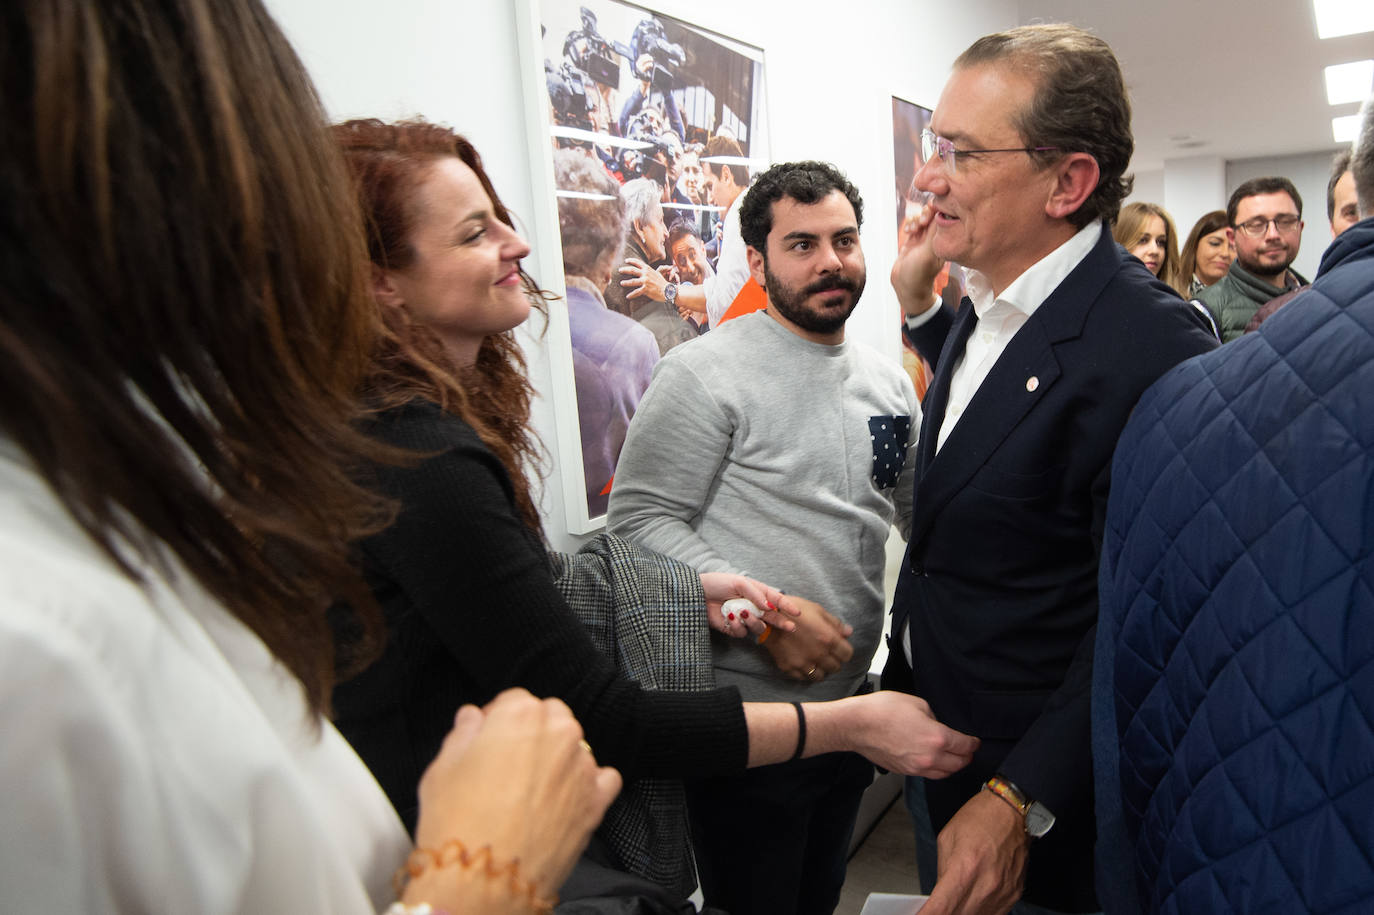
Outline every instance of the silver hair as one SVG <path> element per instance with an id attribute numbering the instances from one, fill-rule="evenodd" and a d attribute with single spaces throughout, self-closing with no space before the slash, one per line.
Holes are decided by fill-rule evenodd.
<path id="1" fill-rule="evenodd" d="M 646 178 L 638 178 L 627 182 L 620 188 L 620 195 L 625 204 L 626 221 L 632 226 L 636 222 L 643 222 L 647 221 L 655 206 L 661 205 L 662 186 L 652 179 Z"/>

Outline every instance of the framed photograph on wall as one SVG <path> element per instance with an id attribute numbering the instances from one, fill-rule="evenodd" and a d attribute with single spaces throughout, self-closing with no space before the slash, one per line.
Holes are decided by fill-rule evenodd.
<path id="1" fill-rule="evenodd" d="M 713 274 L 725 208 L 716 205 L 712 174 L 729 167 L 746 176 L 745 165 L 767 160 L 762 50 L 646 8 L 612 0 L 530 0 L 520 4 L 528 132 L 536 141 L 530 155 L 536 193 L 547 205 L 534 215 L 535 255 L 540 283 L 564 297 L 551 305 L 548 335 L 558 440 L 554 461 L 564 483 L 570 531 L 584 534 L 601 525 L 627 427 L 659 357 L 711 330 L 705 314 L 682 308 L 674 296 L 681 284 L 700 284 Z"/>

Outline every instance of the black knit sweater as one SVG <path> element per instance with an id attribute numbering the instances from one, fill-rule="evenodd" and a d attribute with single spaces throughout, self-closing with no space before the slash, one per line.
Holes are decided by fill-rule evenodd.
<path id="1" fill-rule="evenodd" d="M 583 727 L 601 763 L 618 768 L 628 781 L 642 775 L 693 776 L 742 770 L 749 744 L 742 708 L 736 689 L 683 693 L 645 691 L 623 677 L 595 647 L 558 592 L 540 539 L 520 522 L 510 481 L 500 462 L 466 423 L 426 401 L 381 413 L 369 431 L 383 441 L 432 456 L 410 467 L 377 466 L 376 488 L 402 505 L 395 524 L 361 544 L 367 575 L 389 624 L 384 656 L 356 678 L 335 688 L 335 723 L 375 775 L 410 830 L 414 831 L 418 778 L 437 751 L 460 703 L 485 703 L 503 689 L 519 685 L 542 697 L 557 696 L 567 703 Z"/>

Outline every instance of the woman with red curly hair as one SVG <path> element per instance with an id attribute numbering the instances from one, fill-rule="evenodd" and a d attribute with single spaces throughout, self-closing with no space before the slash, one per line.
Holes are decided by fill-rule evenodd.
<path id="1" fill-rule="evenodd" d="M 530 389 L 513 329 L 551 300 L 519 266 L 530 247 L 516 233 L 471 144 L 448 129 L 422 122 L 353 121 L 334 128 L 357 182 L 369 231 L 374 293 L 387 327 L 365 394 L 378 412 L 369 430 L 383 441 L 431 456 L 415 465 L 376 468 L 379 489 L 402 504 L 395 525 L 361 543 L 363 565 L 387 616 L 391 638 L 380 663 L 335 691 L 337 722 L 409 822 L 420 760 L 428 758 L 454 708 L 514 685 L 565 700 L 577 716 L 599 761 L 619 769 L 627 780 L 716 774 L 838 750 L 857 750 L 888 769 L 942 776 L 965 766 L 977 742 L 934 721 L 921 699 L 887 691 L 820 704 L 742 703 L 735 688 L 711 689 L 707 625 L 741 637 L 747 627 L 720 617 L 721 602 L 739 596 L 785 608 L 801 602 L 737 575 L 706 574 L 603 534 L 575 557 L 548 553 L 529 480 L 538 449 L 529 424 Z M 665 826 L 666 842 L 617 843 L 614 807 L 603 830 L 615 851 L 611 862 L 678 890 L 690 888 L 692 876 L 679 831 Z M 654 783 L 644 809 L 669 812 L 655 823 L 681 820 L 673 787 Z M 619 673 L 609 651 L 622 662 L 646 637 L 638 683 Z M 786 617 L 769 609 L 768 621 L 788 628 Z"/>

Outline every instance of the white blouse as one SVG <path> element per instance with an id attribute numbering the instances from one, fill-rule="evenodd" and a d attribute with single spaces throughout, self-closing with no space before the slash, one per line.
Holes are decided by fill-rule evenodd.
<path id="1" fill-rule="evenodd" d="M 174 561 L 165 570 L 143 566 L 144 586 L 134 583 L 83 533 L 14 444 L 0 437 L 0 850 L 0 912 L 375 913 L 391 898 L 390 876 L 410 849 L 403 827 L 370 773 L 331 724 L 311 720 L 298 684 L 255 636 L 202 590 Z"/>

